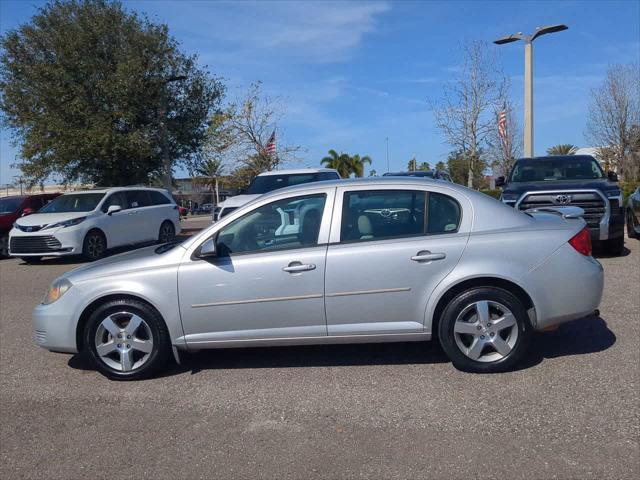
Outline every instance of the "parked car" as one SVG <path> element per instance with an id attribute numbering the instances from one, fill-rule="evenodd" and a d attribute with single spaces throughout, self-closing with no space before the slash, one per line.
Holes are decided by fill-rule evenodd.
<path id="1" fill-rule="evenodd" d="M 447 172 L 439 170 L 421 170 L 417 171 L 395 172 L 388 172 L 383 174 L 383 176 L 406 176 L 413 177 L 428 178 L 452 182 L 450 175 Z"/>
<path id="2" fill-rule="evenodd" d="M 44 193 L 39 194 L 11 196 L 0 198 L 0 257 L 4 257 L 8 256 L 8 243 L 9 233 L 15 221 L 20 217 L 29 215 L 36 212 L 53 199 L 60 195 L 60 193 Z"/>
<path id="3" fill-rule="evenodd" d="M 386 177 L 375 179 L 324 182 L 276 190 L 239 209 L 181 244 L 140 249 L 68 272 L 55 280 L 33 314 L 34 340 L 45 349 L 67 352 L 88 351 L 100 372 L 113 379 L 140 379 L 160 370 L 172 354 L 179 360 L 180 352 L 213 348 L 302 344 L 414 341 L 438 338 L 455 367 L 472 372 L 495 372 L 514 368 L 525 355 L 534 330 L 541 330 L 592 314 L 598 308 L 603 288 L 603 268 L 591 255 L 590 237 L 583 220 L 557 210 L 524 214 L 489 197 L 456 184 L 403 177 Z"/>
<path id="4" fill-rule="evenodd" d="M 200 214 L 210 214 L 212 213 L 213 205 L 210 203 L 204 203 L 206 204 L 202 204 L 198 209 L 197 213 Z"/>
<path id="5" fill-rule="evenodd" d="M 598 161 L 589 155 L 569 155 L 528 158 L 520 159 L 516 161 L 508 177 L 497 177 L 496 186 L 504 188 L 501 197 L 502 202 L 521 210 L 560 206 L 577 206 L 584 210 L 584 217 L 594 244 L 603 245 L 607 252 L 614 255 L 620 255 L 624 247 L 624 209 L 621 189 L 617 183 L 617 175 L 613 172 L 604 173 Z"/>
<path id="6" fill-rule="evenodd" d="M 229 214 L 238 208 L 250 202 L 263 194 L 285 187 L 321 181 L 341 179 L 336 169 L 321 168 L 313 169 L 308 168 L 306 169 L 293 169 L 264 172 L 255 177 L 247 189 L 242 194 L 231 197 L 221 203 L 214 209 L 212 217 L 213 221 L 217 221 Z"/>
<path id="7" fill-rule="evenodd" d="M 629 197 L 627 201 L 626 212 L 626 219 L 628 238 L 640 238 L 640 185 Z"/>
<path id="8" fill-rule="evenodd" d="M 48 204 L 37 213 L 18 219 L 10 233 L 9 244 L 10 256 L 19 257 L 28 263 L 37 262 L 44 256 L 54 256 L 81 255 L 86 259 L 92 261 L 103 257 L 109 248 L 152 241 L 162 243 L 171 242 L 180 230 L 178 208 L 166 190 L 137 187 L 118 187 L 74 192 L 61 195 Z"/>

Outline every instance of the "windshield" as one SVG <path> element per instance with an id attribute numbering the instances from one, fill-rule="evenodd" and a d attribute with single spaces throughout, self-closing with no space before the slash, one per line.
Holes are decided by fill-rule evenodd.
<path id="1" fill-rule="evenodd" d="M 603 178 L 603 172 L 598 162 L 594 159 L 590 157 L 560 157 L 557 159 L 548 158 L 538 159 L 523 159 L 517 161 L 512 171 L 510 179 L 511 182 L 528 182 L 547 181 L 597 179 Z"/>
<path id="2" fill-rule="evenodd" d="M 104 193 L 87 193 L 85 194 L 66 194 L 58 197 L 41 209 L 38 213 L 55 213 L 78 212 L 86 212 L 93 211 L 104 196 Z"/>
<path id="3" fill-rule="evenodd" d="M 8 198 L 0 199 L 0 214 L 5 214 L 14 212 L 19 208 L 22 203 L 24 199 L 23 197 L 16 197 L 12 198 Z"/>
<path id="4" fill-rule="evenodd" d="M 255 178 L 247 189 L 246 194 L 263 194 L 280 188 L 319 181 L 340 179 L 336 172 L 317 172 L 313 173 L 271 175 L 259 176 Z"/>

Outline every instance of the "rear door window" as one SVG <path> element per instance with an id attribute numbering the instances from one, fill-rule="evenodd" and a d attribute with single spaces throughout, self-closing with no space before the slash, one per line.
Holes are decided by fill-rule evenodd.
<path id="1" fill-rule="evenodd" d="M 147 191 L 141 190 L 133 190 L 125 192 L 126 199 L 127 199 L 128 208 L 140 208 L 148 206 L 152 204 Z"/>
<path id="2" fill-rule="evenodd" d="M 148 191 L 149 196 L 151 200 L 152 205 L 163 205 L 170 204 L 171 202 L 166 196 L 161 193 L 157 191 Z"/>

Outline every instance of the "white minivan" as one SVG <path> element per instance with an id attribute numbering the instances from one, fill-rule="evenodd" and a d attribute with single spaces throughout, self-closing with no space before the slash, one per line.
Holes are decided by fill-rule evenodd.
<path id="1" fill-rule="evenodd" d="M 110 248 L 154 241 L 161 243 L 171 242 L 180 230 L 179 209 L 167 190 L 141 187 L 116 187 L 73 192 L 61 195 L 36 213 L 17 219 L 9 235 L 9 254 L 30 263 L 39 261 L 43 256 L 54 256 L 81 255 L 86 259 L 92 261 L 103 257 Z"/>

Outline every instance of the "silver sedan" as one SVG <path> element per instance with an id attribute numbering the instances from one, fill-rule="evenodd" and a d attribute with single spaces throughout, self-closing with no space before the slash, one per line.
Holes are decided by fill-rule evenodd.
<path id="1" fill-rule="evenodd" d="M 184 352 L 213 348 L 334 343 L 421 341 L 438 338 L 451 361 L 459 369 L 475 372 L 494 372 L 512 369 L 526 353 L 534 330 L 542 330 L 592 314 L 598 308 L 603 288 L 603 269 L 591 255 L 590 237 L 583 220 L 554 210 L 522 213 L 480 193 L 449 183 L 420 179 L 387 177 L 380 179 L 324 182 L 279 190 L 256 199 L 185 242 L 141 249 L 85 265 L 56 279 L 33 315 L 35 342 L 48 350 L 68 352 L 88 351 L 100 372 L 113 379 L 137 379 L 153 375 L 173 357 L 179 362 Z"/>

